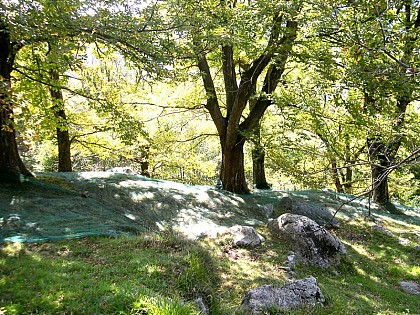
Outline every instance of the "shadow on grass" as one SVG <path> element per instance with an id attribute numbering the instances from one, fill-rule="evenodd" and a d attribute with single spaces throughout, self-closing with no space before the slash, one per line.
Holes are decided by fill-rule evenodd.
<path id="1" fill-rule="evenodd" d="M 150 231 L 175 229 L 182 232 L 193 238 L 237 224 L 257 225 L 264 219 L 256 209 L 256 205 L 247 203 L 240 197 L 215 190 L 210 187 L 182 185 L 178 183 L 151 179 L 136 175 L 105 173 L 44 173 L 39 175 L 39 179 L 31 179 L 17 186 L 0 186 L 0 216 L 3 220 L 0 232 L 0 240 L 17 241 L 43 241 L 94 235 L 118 236 L 123 235 L 133 235 Z"/>
<path id="2" fill-rule="evenodd" d="M 201 298 L 214 313 L 218 313 L 217 293 L 220 282 L 217 265 L 209 252 L 196 242 L 181 240 L 174 236 L 162 237 L 156 236 L 144 238 L 128 238 L 110 239 L 102 237 L 86 238 L 49 243 L 29 244 L 9 243 L 3 245 L 0 251 L 0 304 L 7 314 L 135 314 L 196 314 L 197 310 L 194 305 L 194 299 Z"/>

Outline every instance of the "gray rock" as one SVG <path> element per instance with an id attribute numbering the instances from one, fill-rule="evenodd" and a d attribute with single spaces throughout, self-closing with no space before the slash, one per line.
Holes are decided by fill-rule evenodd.
<path id="1" fill-rule="evenodd" d="M 135 172 L 129 167 L 115 167 L 108 170 L 106 171 L 119 174 L 134 174 Z"/>
<path id="2" fill-rule="evenodd" d="M 338 227 L 339 223 L 332 215 L 328 210 L 322 207 L 312 204 L 308 202 L 302 201 L 288 197 L 284 197 L 279 201 L 278 206 L 281 210 L 281 213 L 290 213 L 302 215 L 307 217 L 313 220 L 317 223 L 321 225 L 325 225 L 329 226 Z"/>
<path id="3" fill-rule="evenodd" d="M 377 224 L 373 224 L 371 228 L 374 230 L 378 231 L 383 234 L 386 235 L 390 236 L 394 236 L 394 234 L 390 231 L 382 226 Z"/>
<path id="4" fill-rule="evenodd" d="M 415 295 L 420 295 L 420 284 L 416 282 L 412 281 L 402 281 L 399 283 L 402 289 L 407 293 Z"/>
<path id="5" fill-rule="evenodd" d="M 281 287 L 277 287 L 273 285 L 266 285 L 258 287 L 248 292 L 242 302 L 241 307 L 245 314 L 255 315 L 264 314 L 265 311 L 274 309 L 286 311 L 303 305 L 308 305 L 323 304 L 326 300 L 317 284 L 317 280 L 313 277 L 309 277 L 304 279 L 292 282 Z"/>
<path id="6" fill-rule="evenodd" d="M 271 218 L 273 215 L 273 204 L 266 204 L 261 207 L 261 211 L 264 216 L 268 218 Z"/>
<path id="7" fill-rule="evenodd" d="M 318 265 L 324 268 L 328 268 L 339 263 L 342 257 L 347 253 L 344 245 L 341 241 L 319 225 L 314 221 L 304 216 L 287 213 L 269 223 L 268 227 L 272 234 L 290 243 L 293 251 L 295 252 L 296 260 L 311 265 Z"/>
<path id="8" fill-rule="evenodd" d="M 399 237 L 398 240 L 399 244 L 400 244 L 407 247 L 411 245 L 411 242 L 409 240 Z"/>
<path id="9" fill-rule="evenodd" d="M 195 304 L 199 311 L 198 315 L 208 315 L 209 313 L 209 309 L 205 304 L 202 298 L 200 297 L 195 300 Z"/>
<path id="10" fill-rule="evenodd" d="M 253 227 L 247 226 L 241 226 L 237 225 L 230 228 L 229 231 L 232 235 L 234 240 L 233 239 L 233 244 L 234 246 L 243 247 L 253 247 L 258 245 L 265 241 L 264 237 L 263 237 L 259 234 L 257 232 Z"/>

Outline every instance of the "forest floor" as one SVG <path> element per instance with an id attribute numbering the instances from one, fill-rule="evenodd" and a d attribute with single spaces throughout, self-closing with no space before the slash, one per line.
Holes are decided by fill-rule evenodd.
<path id="1" fill-rule="evenodd" d="M 297 266 L 296 277 L 315 276 L 328 302 L 323 308 L 296 310 L 295 314 L 420 314 L 420 299 L 403 291 L 399 285 L 401 281 L 420 281 L 420 252 L 417 247 L 420 243 L 420 210 L 397 205 L 402 215 L 388 214 L 366 200 L 327 191 L 255 191 L 251 194 L 241 196 L 224 192 L 208 186 L 195 186 L 148 178 L 132 174 L 93 173 L 39 173 L 37 177 L 18 184 L 1 185 L 0 191 L 0 314 L 197 314 L 193 300 L 201 297 L 210 308 L 211 314 L 235 314 L 246 291 L 258 285 L 271 283 L 281 285 L 288 282 L 288 276 L 282 268 L 289 248 L 271 237 L 265 226 L 268 220 L 266 209 L 273 209 L 274 218 L 284 212 L 278 202 L 286 196 L 320 206 L 335 214 L 341 227 L 333 231 L 345 244 L 348 254 L 343 264 L 333 271 L 306 266 Z M 210 238 L 237 224 L 255 226 L 266 239 L 263 246 L 252 251 L 232 247 L 231 240 Z M 371 227 L 376 223 L 391 233 L 386 234 Z"/>

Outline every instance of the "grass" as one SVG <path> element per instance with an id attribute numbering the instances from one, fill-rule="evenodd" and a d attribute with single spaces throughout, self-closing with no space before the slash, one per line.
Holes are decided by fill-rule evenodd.
<path id="1" fill-rule="evenodd" d="M 240 314 L 238 307 L 247 291 L 259 285 L 272 283 L 280 286 L 288 281 L 282 267 L 289 248 L 271 237 L 265 228 L 259 230 L 267 239 L 263 246 L 251 250 L 234 248 L 229 237 L 217 240 L 185 241 L 173 234 L 163 235 L 150 235 L 126 238 L 95 237 L 47 243 L 4 243 L 0 250 L 0 314 L 186 314 L 199 314 L 194 302 L 199 297 L 210 309 L 210 314 Z M 398 282 L 420 279 L 419 252 L 412 246 L 407 247 L 400 244 L 397 238 L 385 235 L 371 229 L 367 221 L 361 220 L 344 222 L 336 234 L 346 245 L 348 256 L 336 270 L 328 270 L 300 265 L 296 267 L 297 278 L 303 278 L 309 275 L 315 276 L 327 301 L 325 307 L 305 308 L 291 311 L 284 314 L 420 314 L 420 298 L 401 291 Z M 418 227 L 399 224 L 395 221 L 382 222 L 410 238 L 410 231 Z M 282 314 L 273 310 L 269 314 Z"/>

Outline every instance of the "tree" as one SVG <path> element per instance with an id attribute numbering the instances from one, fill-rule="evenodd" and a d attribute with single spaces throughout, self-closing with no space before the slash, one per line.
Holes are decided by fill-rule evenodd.
<path id="1" fill-rule="evenodd" d="M 370 131 L 367 135 L 367 153 L 370 157 L 373 193 L 372 197 L 375 202 L 385 205 L 389 205 L 388 176 L 388 168 L 395 163 L 405 132 L 404 116 L 408 105 L 417 98 L 418 88 L 418 67 L 420 62 L 416 49 L 419 45 L 420 10 L 417 1 L 409 1 L 393 3 L 381 1 L 377 3 L 359 2 L 340 4 L 335 2 L 330 4 L 331 19 L 322 26 L 322 37 L 340 50 L 336 57 L 337 64 L 344 68 L 348 86 L 355 86 L 364 94 L 363 103 L 363 112 L 370 117 Z"/>
<path id="2" fill-rule="evenodd" d="M 20 174 L 31 176 L 31 174 L 25 166 L 20 158 L 17 146 L 15 132 L 13 117 L 13 98 L 11 82 L 11 75 L 13 68 L 13 64 L 17 53 L 22 46 L 19 42 L 12 40 L 9 28 L 5 21 L 5 15 L 0 10 L 0 47 L 2 47 L 0 54 L 0 142 L 0 180 L 17 180 Z"/>
<path id="3" fill-rule="evenodd" d="M 209 113 L 216 128 L 220 142 L 222 155 L 221 178 L 224 189 L 236 193 L 249 193 L 244 170 L 244 143 L 258 124 L 268 106 L 272 104 L 271 96 L 281 76 L 297 35 L 298 22 L 297 17 L 300 10 L 300 4 L 295 4 L 279 2 L 274 5 L 271 1 L 247 2 L 204 1 L 194 8 L 186 6 L 182 11 L 185 20 L 182 44 L 188 47 L 200 72 L 206 99 L 204 106 Z M 222 75 L 223 87 L 217 86 L 218 80 L 213 74 L 214 67 L 220 68 Z M 257 98 L 254 108 L 246 110 L 251 98 Z M 255 94 L 261 77 L 264 77 L 259 94 Z M 181 11 L 179 7 L 175 7 L 175 13 Z M 224 98 L 219 94 L 222 89 Z"/>
<path id="4" fill-rule="evenodd" d="M 4 178 L 16 177 L 21 174 L 30 175 L 19 156 L 16 142 L 15 129 L 13 122 L 13 96 L 11 84 L 11 78 L 15 59 L 18 52 L 23 46 L 43 42 L 55 41 L 59 38 L 63 39 L 76 38 L 89 42 L 102 42 L 114 47 L 127 56 L 146 73 L 158 73 L 165 72 L 166 63 L 163 57 L 155 47 L 159 44 L 168 46 L 167 38 L 164 34 L 165 29 L 173 28 L 164 24 L 158 13 L 157 4 L 151 4 L 145 8 L 142 2 L 125 5 L 123 1 L 84 1 L 80 2 L 63 0 L 54 2 L 40 0 L 29 2 L 21 0 L 19 1 L 2 1 L 0 8 L 0 40 L 3 48 L 1 54 L 1 84 L 0 97 L 1 103 L 0 126 L 0 176 Z M 52 91 L 53 97 L 60 98 L 56 87 Z"/>
<path id="5" fill-rule="evenodd" d="M 69 134 L 67 118 L 64 105 L 64 99 L 62 91 L 59 87 L 51 86 L 50 91 L 53 103 L 53 107 L 52 109 L 55 117 L 58 123 L 56 129 L 56 133 L 58 149 L 58 172 L 72 172 L 71 151 L 71 142 Z M 59 74 L 56 69 L 51 69 L 50 72 L 51 80 L 57 82 L 59 81 Z"/>

